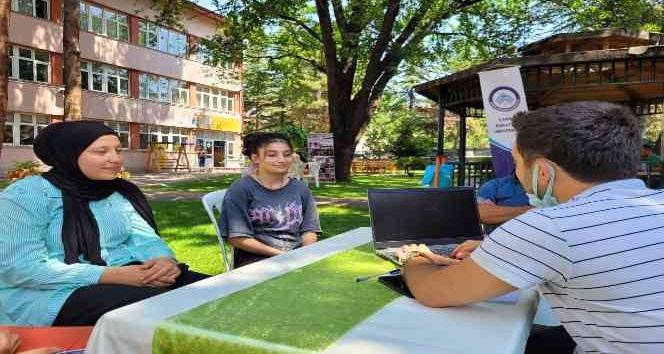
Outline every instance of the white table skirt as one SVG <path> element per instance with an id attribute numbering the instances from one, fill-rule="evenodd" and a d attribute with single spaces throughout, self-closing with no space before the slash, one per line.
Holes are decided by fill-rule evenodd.
<path id="1" fill-rule="evenodd" d="M 427 308 L 411 299 L 402 297 L 395 300 L 354 328 L 326 350 L 325 354 L 368 353 L 522 353 L 537 305 L 537 293 L 533 290 L 523 291 L 520 302 L 514 305 L 484 303 L 456 308 L 440 309 Z M 371 228 L 362 227 L 316 243 L 310 246 L 296 250 L 222 274 L 107 313 L 97 322 L 87 347 L 89 354 L 150 354 L 152 349 L 152 339 L 157 326 L 167 318 L 185 312 L 210 301 L 220 298 L 307 265 L 334 254 L 365 244 L 371 240 Z"/>

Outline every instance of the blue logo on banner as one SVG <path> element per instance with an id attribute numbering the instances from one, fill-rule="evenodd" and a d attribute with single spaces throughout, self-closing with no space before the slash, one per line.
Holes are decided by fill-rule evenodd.
<path id="1" fill-rule="evenodd" d="M 496 88 L 490 93 L 489 98 L 489 103 L 491 107 L 498 111 L 503 112 L 509 112 L 515 109 L 519 106 L 520 101 L 520 97 L 518 93 L 513 88 L 505 86 L 501 86 Z"/>

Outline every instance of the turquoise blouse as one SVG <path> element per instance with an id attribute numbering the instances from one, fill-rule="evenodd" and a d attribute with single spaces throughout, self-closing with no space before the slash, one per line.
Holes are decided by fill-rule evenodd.
<path id="1" fill-rule="evenodd" d="M 67 298 L 78 288 L 98 283 L 105 267 L 91 264 L 81 259 L 81 263 L 66 265 L 64 261 L 64 251 L 61 235 L 63 219 L 62 191 L 40 176 L 32 176 L 13 183 L 0 194 L 0 311 L 16 324 L 26 326 L 48 326 L 52 324 Z M 114 193 L 108 198 L 90 203 L 90 208 L 98 223 L 100 236 L 101 256 L 109 266 L 119 266 L 135 261 L 144 261 L 158 257 L 174 257 L 173 253 L 149 225 L 134 209 L 130 202 L 118 193 Z"/>

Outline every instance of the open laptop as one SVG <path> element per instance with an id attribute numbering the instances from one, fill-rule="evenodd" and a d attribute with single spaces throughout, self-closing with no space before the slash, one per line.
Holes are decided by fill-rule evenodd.
<path id="1" fill-rule="evenodd" d="M 451 188 L 369 189 L 368 198 L 374 250 L 380 256 L 400 264 L 395 252 L 404 244 L 425 244 L 435 253 L 449 256 L 456 246 L 467 240 L 481 240 L 483 235 L 478 212 L 474 189 L 470 187 L 455 187 Z"/>

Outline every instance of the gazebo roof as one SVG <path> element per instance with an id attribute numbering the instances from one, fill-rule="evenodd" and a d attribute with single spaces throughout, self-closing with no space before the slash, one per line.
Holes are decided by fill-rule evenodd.
<path id="1" fill-rule="evenodd" d="M 522 47 L 522 53 L 532 53 L 521 57 L 500 58 L 427 82 L 415 86 L 413 90 L 439 103 L 442 92 L 445 106 L 463 105 L 467 107 L 481 107 L 478 72 L 510 66 L 520 66 L 530 103 L 542 99 L 542 95 L 546 90 L 547 99 L 539 104 L 550 104 L 557 100 L 592 99 L 600 99 L 606 96 L 592 97 L 595 92 L 589 92 L 588 87 L 602 87 L 599 91 L 606 90 L 609 97 L 616 102 L 632 99 L 650 99 L 654 97 L 664 97 L 664 89 L 660 83 L 664 78 L 664 43 L 660 43 L 660 39 L 664 42 L 664 34 L 648 32 L 631 32 L 613 29 L 589 32 L 558 34 Z M 569 49 L 581 49 L 591 47 L 598 43 L 608 49 L 573 51 Z M 548 74 L 549 79 L 560 80 L 542 85 L 539 81 Z M 558 91 L 566 97 L 556 97 L 550 91 Z M 566 50 L 559 51 L 562 42 Z M 568 81 L 573 75 L 574 81 Z M 659 77 L 660 71 L 663 77 Z"/>
<path id="2" fill-rule="evenodd" d="M 517 50 L 524 56 L 542 54 L 546 52 L 584 51 L 591 50 L 627 48 L 632 46 L 653 45 L 659 43 L 663 38 L 661 33 L 650 32 L 646 31 L 629 31 L 622 29 L 609 28 L 592 31 L 573 33 L 562 33 L 556 34 L 535 42 L 522 46 Z"/>

